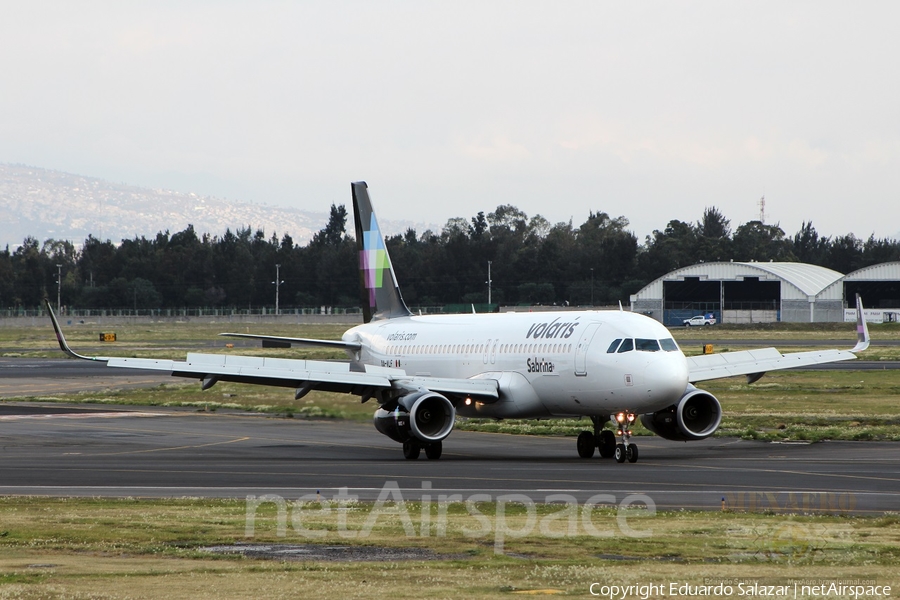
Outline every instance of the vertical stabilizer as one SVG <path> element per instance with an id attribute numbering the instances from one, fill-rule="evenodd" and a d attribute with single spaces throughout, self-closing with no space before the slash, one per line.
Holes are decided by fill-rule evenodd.
<path id="1" fill-rule="evenodd" d="M 412 315 L 402 298 L 385 244 L 372 207 L 365 182 L 355 182 L 351 184 L 352 191 L 355 227 L 359 259 L 361 299 L 365 322 L 381 319 Z"/>

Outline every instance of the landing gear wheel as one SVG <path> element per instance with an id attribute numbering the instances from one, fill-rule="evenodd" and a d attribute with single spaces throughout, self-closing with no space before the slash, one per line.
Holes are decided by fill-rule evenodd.
<path id="1" fill-rule="evenodd" d="M 403 444 L 403 453 L 405 458 L 409 460 L 417 460 L 420 454 L 421 447 L 417 441 L 413 440 L 406 440 Z"/>
<path id="2" fill-rule="evenodd" d="M 425 447 L 425 451 L 426 457 L 430 460 L 436 460 L 440 458 L 442 453 L 442 442 L 438 441 L 431 444 Z"/>
<path id="3" fill-rule="evenodd" d="M 620 443 L 616 445 L 615 450 L 615 459 L 617 463 L 624 463 L 626 459 L 626 449 L 625 445 Z"/>
<path id="4" fill-rule="evenodd" d="M 616 441 L 616 436 L 611 430 L 602 430 L 597 436 L 599 452 L 601 458 L 611 458 L 615 455 Z"/>
<path id="5" fill-rule="evenodd" d="M 626 449 L 626 457 L 629 463 L 633 463 L 637 462 L 639 453 L 638 452 L 638 447 L 633 444 L 629 444 Z"/>
<path id="6" fill-rule="evenodd" d="M 595 438 L 592 432 L 588 431 L 582 431 L 578 436 L 576 444 L 578 453 L 581 458 L 590 458 L 594 455 L 595 447 Z"/>

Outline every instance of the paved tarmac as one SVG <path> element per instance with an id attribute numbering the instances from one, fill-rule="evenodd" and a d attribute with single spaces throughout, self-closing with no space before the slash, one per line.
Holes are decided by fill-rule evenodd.
<path id="1" fill-rule="evenodd" d="M 84 391 L 98 391 L 111 388 L 124 388 L 147 387 L 172 382 L 173 378 L 169 374 L 151 371 L 111 368 L 102 363 L 61 358 L 56 359 L 0 358 L 0 398 L 46 396 L 60 393 L 70 393 Z"/>
<path id="2" fill-rule="evenodd" d="M 830 442 L 815 444 L 776 444 L 734 439 L 712 439 L 686 444 L 654 438 L 636 438 L 642 456 L 637 464 L 619 464 L 609 459 L 577 459 L 574 439 L 491 434 L 454 431 L 445 442 L 441 460 L 404 460 L 399 445 L 376 432 L 371 425 L 344 422 L 289 419 L 229 412 L 205 413 L 184 409 L 146 409 L 5 403 L 0 406 L 0 494 L 67 496 L 144 497 L 243 497 L 274 494 L 291 501 L 316 492 L 331 499 L 344 487 L 346 494 L 370 501 L 394 484 L 406 500 L 454 495 L 463 500 L 482 493 L 493 499 L 505 494 L 522 494 L 541 503 L 560 493 L 584 502 L 618 504 L 637 493 L 660 509 L 721 509 L 723 497 L 728 509 L 786 513 L 880 513 L 900 510 L 900 444 L 872 442 Z"/>

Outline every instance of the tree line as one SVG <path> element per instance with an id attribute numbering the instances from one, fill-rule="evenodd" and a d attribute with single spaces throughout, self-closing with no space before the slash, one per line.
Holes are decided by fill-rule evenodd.
<path id="1" fill-rule="evenodd" d="M 552 224 L 540 215 L 530 217 L 512 205 L 500 205 L 491 213 L 479 212 L 475 217 L 450 219 L 440 232 L 408 230 L 385 240 L 406 302 L 413 307 L 487 302 L 489 262 L 491 301 L 500 304 L 547 304 L 600 305 L 627 302 L 629 295 L 671 270 L 701 262 L 726 261 L 797 261 L 823 266 L 845 273 L 873 264 L 900 260 L 900 241 L 889 239 L 860 239 L 851 234 L 832 237 L 820 236 L 810 221 L 791 237 L 776 225 L 751 220 L 732 231 L 729 220 L 715 207 L 707 208 L 698 222 L 674 220 L 639 242 L 625 217 L 591 212 L 585 222 L 575 227 L 571 221 Z M 280 277 L 279 293 L 281 307 L 359 306 L 358 256 L 353 238 L 347 233 L 347 208 L 332 205 L 328 222 L 307 245 L 296 245 L 289 235 L 266 237 L 265 231 L 243 227 L 220 236 L 198 235 L 191 224 L 178 233 L 160 232 L 150 239 L 142 236 L 115 243 L 89 236 L 79 250 L 70 241 L 26 237 L 21 247 L 0 252 L 0 308 L 37 308 L 44 297 L 54 299 L 59 291 L 61 304 L 76 308 L 255 308 L 275 306 L 276 271 Z"/>

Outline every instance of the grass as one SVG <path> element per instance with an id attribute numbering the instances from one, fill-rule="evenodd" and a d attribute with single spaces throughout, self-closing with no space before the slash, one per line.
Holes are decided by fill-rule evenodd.
<path id="1" fill-rule="evenodd" d="M 568 596 L 588 597 L 590 583 L 629 585 L 654 582 L 698 585 L 720 580 L 784 584 L 790 579 L 865 579 L 888 585 L 900 583 L 900 520 L 896 516 L 856 517 L 704 512 L 619 512 L 614 508 L 595 507 L 587 519 L 598 531 L 587 530 L 583 506 L 557 519 L 568 506 L 539 504 L 531 513 L 523 506 L 511 504 L 498 516 L 495 503 L 449 504 L 441 518 L 437 503 L 424 512 L 420 503 L 386 504 L 345 503 L 341 512 L 347 531 L 360 533 L 371 520 L 374 525 L 365 539 L 350 539 L 338 531 L 338 504 L 308 504 L 290 503 L 291 518 L 298 514 L 303 526 L 325 535 L 312 541 L 289 525 L 283 537 L 278 535 L 275 504 L 262 504 L 255 513 L 254 536 L 247 538 L 247 506 L 244 500 L 169 499 L 165 500 L 0 497 L 0 598 L 139 598 L 168 597 L 467 598 L 517 597 L 515 591 L 554 590 Z M 242 542 L 413 547 L 430 550 L 443 558 L 436 560 L 331 562 L 317 561 L 284 562 L 209 554 L 202 547 Z M 510 531 L 532 532 L 517 538 L 506 534 L 501 553 L 497 553 L 496 528 L 502 521 Z M 622 537 L 620 518 L 647 537 Z M 486 529 L 475 520 L 474 510 L 491 526 Z M 575 516 L 576 529 L 570 534 L 568 516 Z M 431 528 L 422 529 L 422 516 L 427 513 Z M 414 535 L 407 535 L 403 522 L 408 519 Z"/>
<path id="2" fill-rule="evenodd" d="M 67 325 L 65 320 L 62 324 L 67 341 L 78 352 L 89 355 L 165 358 L 180 357 L 185 352 L 237 352 L 262 356 L 311 359 L 346 358 L 346 354 L 339 351 L 301 348 L 285 349 L 262 349 L 258 341 L 221 337 L 220 332 L 243 333 L 255 333 L 280 336 L 305 337 L 320 339 L 338 339 L 350 326 L 338 324 L 309 324 L 299 325 L 286 323 L 251 325 L 238 324 L 227 322 L 163 322 L 148 324 L 105 326 L 93 323 Z M 0 327 L 0 357 L 62 358 L 52 327 L 47 318 L 45 323 L 40 322 L 31 327 Z M 116 332 L 117 342 L 99 342 L 99 333 Z M 227 344 L 233 345 L 234 349 L 228 349 Z"/>

